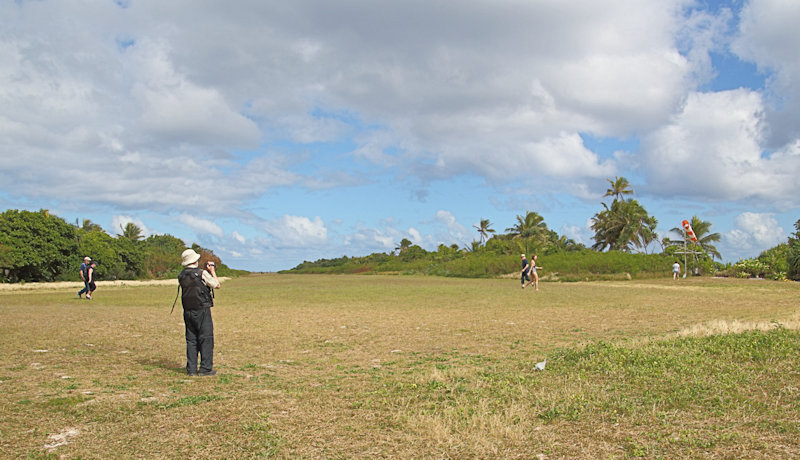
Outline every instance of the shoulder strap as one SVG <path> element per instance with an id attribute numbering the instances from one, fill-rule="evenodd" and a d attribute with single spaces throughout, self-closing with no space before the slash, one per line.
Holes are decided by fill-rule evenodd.
<path id="1" fill-rule="evenodd" d="M 176 295 L 175 301 L 173 303 L 172 308 L 170 312 L 170 316 L 171 315 L 173 311 L 179 296 L 181 288 L 180 281 L 178 284 L 178 289 Z"/>

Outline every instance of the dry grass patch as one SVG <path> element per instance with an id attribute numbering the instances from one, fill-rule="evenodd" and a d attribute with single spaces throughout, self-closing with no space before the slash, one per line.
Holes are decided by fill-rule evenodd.
<path id="1" fill-rule="evenodd" d="M 104 287 L 91 302 L 78 300 L 71 288 L 0 292 L 0 387 L 7 396 L 0 401 L 0 457 L 133 458 L 350 458 L 354 457 L 431 458 L 786 457 L 799 456 L 800 338 L 791 325 L 797 322 L 797 284 L 706 279 L 634 281 L 627 283 L 544 283 L 539 292 L 523 290 L 513 280 L 472 280 L 392 276 L 323 276 L 261 275 L 229 280 L 218 294 L 214 310 L 216 378 L 188 378 L 184 373 L 183 323 L 179 311 L 169 316 L 175 286 Z M 548 357 L 547 370 L 536 373 L 532 365 Z"/>

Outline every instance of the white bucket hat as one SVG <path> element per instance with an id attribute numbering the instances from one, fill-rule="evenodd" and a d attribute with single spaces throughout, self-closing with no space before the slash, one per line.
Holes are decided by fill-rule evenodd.
<path id="1" fill-rule="evenodd" d="M 91 258 L 87 256 L 85 258 L 84 256 L 84 261 L 91 261 Z"/>
<path id="2" fill-rule="evenodd" d="M 181 254 L 182 260 L 182 265 L 185 266 L 191 265 L 199 260 L 201 256 L 196 252 L 192 249 L 187 249 Z"/>

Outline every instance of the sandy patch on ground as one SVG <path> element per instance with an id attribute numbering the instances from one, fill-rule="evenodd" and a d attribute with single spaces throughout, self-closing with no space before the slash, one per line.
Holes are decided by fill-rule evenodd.
<path id="1" fill-rule="evenodd" d="M 72 428 L 67 428 L 59 433 L 55 433 L 48 436 L 49 443 L 44 445 L 44 448 L 51 450 L 61 446 L 69 444 L 69 441 L 80 434 L 79 430 Z"/>
<path id="2" fill-rule="evenodd" d="M 32 290 L 43 289 L 59 290 L 60 289 L 81 289 L 85 286 L 83 282 L 44 282 L 42 283 L 8 283 L 0 284 L 0 291 Z M 162 280 L 126 280 L 104 281 L 96 281 L 97 287 L 134 287 L 143 286 L 166 285 L 177 286 L 177 279 L 166 279 Z M 220 277 L 219 280 L 224 281 L 230 278 L 226 277 Z"/>

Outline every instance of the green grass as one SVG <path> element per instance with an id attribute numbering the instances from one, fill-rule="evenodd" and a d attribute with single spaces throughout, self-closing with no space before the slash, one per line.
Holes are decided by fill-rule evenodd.
<path id="1" fill-rule="evenodd" d="M 78 301 L 71 289 L 0 292 L 0 412 L 0 457 L 5 458 L 537 458 L 790 458 L 800 456 L 800 343 L 797 284 L 711 278 L 587 283 L 543 283 L 539 292 L 519 289 L 518 281 L 396 276 L 261 275 L 229 280 L 217 294 L 214 310 L 216 378 L 186 377 L 181 311 L 169 314 L 174 287 L 121 287 L 98 290 L 94 301 Z M 547 369 L 535 372 L 533 364 L 547 358 Z"/>

